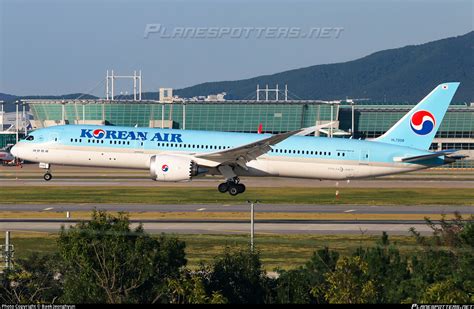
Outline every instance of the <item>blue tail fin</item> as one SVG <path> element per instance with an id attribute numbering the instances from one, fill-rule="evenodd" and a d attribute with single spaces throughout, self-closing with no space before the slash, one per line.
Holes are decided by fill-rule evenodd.
<path id="1" fill-rule="evenodd" d="M 432 91 L 383 135 L 375 139 L 375 141 L 403 146 L 411 147 L 426 150 L 428 150 L 442 121 L 450 103 L 459 85 L 458 81 L 457 82 L 444 83 L 439 85 Z"/>

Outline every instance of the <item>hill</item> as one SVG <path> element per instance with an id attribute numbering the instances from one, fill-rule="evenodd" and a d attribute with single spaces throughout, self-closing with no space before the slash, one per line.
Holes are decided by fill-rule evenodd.
<path id="1" fill-rule="evenodd" d="M 429 92 L 433 87 L 442 82 L 449 81 L 460 81 L 461 85 L 453 101 L 458 102 L 469 102 L 474 101 L 474 31 L 464 35 L 440 40 L 418 45 L 414 45 L 377 52 L 359 59 L 342 63 L 318 65 L 242 80 L 214 82 L 209 82 L 186 88 L 176 90 L 175 93 L 183 97 L 189 97 L 227 92 L 227 99 L 243 99 L 255 93 L 256 85 L 281 85 L 288 84 L 289 90 L 303 99 L 321 99 L 326 100 L 341 99 L 346 97 L 359 98 L 369 98 L 373 101 L 393 103 L 416 102 Z"/>
<path id="2" fill-rule="evenodd" d="M 80 98 L 83 99 L 98 99 L 98 97 L 92 95 L 79 93 L 61 95 L 57 96 L 48 95 L 40 96 L 35 95 L 25 96 L 18 96 L 2 93 L 0 93 L 0 101 L 5 101 L 5 109 L 7 112 L 11 112 L 15 110 L 15 100 L 34 99 L 40 99 L 69 100 Z"/>

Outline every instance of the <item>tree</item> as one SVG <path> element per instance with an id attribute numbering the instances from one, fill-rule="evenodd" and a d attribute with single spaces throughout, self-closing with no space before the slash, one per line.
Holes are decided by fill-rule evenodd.
<path id="1" fill-rule="evenodd" d="M 186 264 L 184 248 L 185 244 L 177 239 L 164 237 L 154 238 L 145 233 L 141 225 L 132 231 L 128 217 L 122 213 L 117 216 L 110 215 L 103 211 L 94 211 L 90 222 L 81 222 L 76 226 L 69 229 L 62 228 L 58 242 L 59 252 L 64 262 L 64 296 L 62 301 L 76 303 L 145 303 L 166 302 L 166 279 L 178 277 L 180 268 Z"/>
<path id="2" fill-rule="evenodd" d="M 62 294 L 62 283 L 59 264 L 57 255 L 41 255 L 34 253 L 27 258 L 17 260 L 13 268 L 4 272 L 2 277 L 0 289 L 0 301 L 3 303 L 17 303 L 21 304 L 42 303 L 55 303 Z"/>
<path id="3" fill-rule="evenodd" d="M 411 279 L 403 283 L 411 286 L 413 291 L 411 296 L 403 301 L 410 302 L 426 300 L 432 300 L 432 302 L 463 302 L 466 298 L 473 302 L 474 296 L 474 272 L 472 272 L 472 266 L 474 262 L 473 246 L 474 242 L 474 217 L 472 216 L 466 220 L 460 214 L 455 212 L 453 220 L 447 220 L 444 215 L 439 223 L 435 223 L 427 218 L 426 219 L 427 225 L 431 227 L 433 231 L 433 237 L 429 238 L 422 236 L 412 228 L 412 233 L 416 238 L 418 244 L 422 245 L 423 250 L 416 255 L 411 257 Z M 445 290 L 448 286 L 451 290 Z"/>
<path id="4" fill-rule="evenodd" d="M 208 293 L 218 292 L 230 303 L 238 304 L 245 303 L 264 303 L 267 280 L 260 260 L 259 253 L 248 249 L 243 249 L 239 250 L 226 248 L 223 254 L 216 257 L 210 267 L 200 270 L 206 274 L 206 284 Z"/>
<path id="5" fill-rule="evenodd" d="M 413 236 L 415 236 L 418 243 L 426 247 L 435 246 L 439 247 L 444 246 L 453 249 L 461 248 L 466 246 L 470 247 L 474 247 L 474 215 L 472 215 L 466 219 L 462 217 L 462 215 L 457 211 L 453 213 L 454 218 L 450 220 L 446 219 L 446 215 L 442 213 L 442 218 L 438 222 L 434 222 L 429 218 L 425 217 L 425 222 L 433 231 L 433 235 L 428 239 L 422 236 L 413 228 L 409 229 Z"/>
<path id="6" fill-rule="evenodd" d="M 280 303 L 296 303 L 300 304 L 309 303 L 327 303 L 324 295 L 326 288 L 326 282 L 325 275 L 329 272 L 334 271 L 339 255 L 337 252 L 329 250 L 326 246 L 325 248 L 315 251 L 312 256 L 305 266 L 295 269 L 286 271 L 282 270 L 278 270 L 279 276 L 276 283 L 275 291 L 276 297 L 275 302 Z"/>
<path id="7" fill-rule="evenodd" d="M 326 275 L 326 279 L 328 284 L 328 288 L 325 294 L 326 299 L 330 303 L 347 303 L 351 304 L 360 303 L 374 303 L 376 299 L 376 283 L 368 277 L 368 264 L 362 260 L 358 255 L 353 257 L 343 257 L 338 260 L 335 271 L 331 272 Z"/>
<path id="8" fill-rule="evenodd" d="M 368 278 L 377 284 L 377 297 L 376 301 L 380 303 L 398 303 L 405 298 L 409 294 L 413 292 L 402 283 L 410 278 L 410 272 L 408 266 L 408 262 L 407 258 L 402 256 L 397 248 L 391 244 L 388 236 L 385 231 L 375 247 L 369 248 L 361 248 L 357 249 L 354 255 L 359 257 L 368 265 L 367 272 Z"/>
<path id="9" fill-rule="evenodd" d="M 209 296 L 206 292 L 202 273 L 194 273 L 188 270 L 184 270 L 179 278 L 169 279 L 167 283 L 168 287 L 168 292 L 169 302 L 173 304 L 224 304 L 228 301 L 218 292 L 213 292 Z"/>
<path id="10" fill-rule="evenodd" d="M 427 288 L 424 294 L 421 299 L 421 303 L 433 303 L 450 304 L 467 303 L 472 302 L 472 300 L 467 292 L 462 289 L 453 279 L 449 279 L 447 280 L 438 282 L 431 285 Z"/>

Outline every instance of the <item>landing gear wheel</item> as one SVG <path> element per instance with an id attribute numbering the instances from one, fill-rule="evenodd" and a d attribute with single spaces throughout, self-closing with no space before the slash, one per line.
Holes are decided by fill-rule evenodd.
<path id="1" fill-rule="evenodd" d="M 45 173 L 43 178 L 44 178 L 45 181 L 50 181 L 52 178 L 53 177 L 51 173 L 47 172 L 48 173 Z"/>
<path id="2" fill-rule="evenodd" d="M 229 188 L 229 184 L 227 183 L 222 183 L 218 185 L 218 191 L 222 193 L 223 193 L 227 192 Z"/>
<path id="3" fill-rule="evenodd" d="M 235 185 L 234 184 L 230 186 L 229 187 L 228 191 L 231 196 L 235 196 L 240 193 L 239 190 L 239 188 Z"/>
<path id="4" fill-rule="evenodd" d="M 246 188 L 244 184 L 240 184 L 240 183 L 236 185 L 238 189 L 239 193 L 244 193 Z"/>

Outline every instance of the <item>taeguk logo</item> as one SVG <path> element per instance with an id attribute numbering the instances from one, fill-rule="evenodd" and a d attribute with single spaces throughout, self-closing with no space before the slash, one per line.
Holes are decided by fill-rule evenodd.
<path id="1" fill-rule="evenodd" d="M 93 136 L 96 138 L 100 139 L 104 137 L 105 135 L 105 131 L 101 129 L 97 129 L 93 131 Z"/>
<path id="2" fill-rule="evenodd" d="M 167 172 L 169 169 L 168 165 L 164 164 L 162 167 L 162 171 L 165 172 Z"/>
<path id="3" fill-rule="evenodd" d="M 416 112 L 412 115 L 410 124 L 412 129 L 416 134 L 421 135 L 426 135 L 432 132 L 434 128 L 436 123 L 435 118 L 430 112 L 423 110 L 421 110 Z"/>

